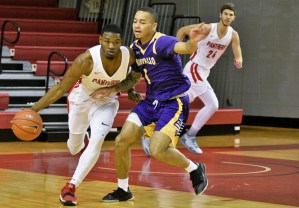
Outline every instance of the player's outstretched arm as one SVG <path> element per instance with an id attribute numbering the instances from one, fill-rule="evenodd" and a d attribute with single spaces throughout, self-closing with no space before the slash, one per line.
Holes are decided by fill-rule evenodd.
<path id="1" fill-rule="evenodd" d="M 189 25 L 179 28 L 176 34 L 176 38 L 180 41 L 184 41 L 182 40 L 186 37 L 184 36 L 189 36 L 190 30 L 193 28 L 197 27 L 197 24 L 191 24 L 193 25 Z"/>
<path id="2" fill-rule="evenodd" d="M 206 36 L 207 29 L 205 28 L 207 27 L 205 23 L 204 22 L 199 24 L 194 25 L 190 25 L 182 28 L 178 31 L 177 37 L 179 37 L 178 39 L 180 40 L 183 34 L 185 36 L 187 33 L 189 36 L 189 40 L 186 42 L 179 42 L 175 45 L 174 50 L 175 53 L 182 54 L 192 54 L 197 48 L 197 42 L 198 42 L 205 38 Z M 181 33 L 180 31 L 181 29 Z"/>
<path id="3" fill-rule="evenodd" d="M 210 25 L 208 25 L 203 22 L 190 29 L 189 33 L 189 37 L 191 41 L 196 42 L 200 42 L 202 40 L 209 34 L 210 30 Z"/>
<path id="4" fill-rule="evenodd" d="M 69 91 L 69 90 L 79 79 L 83 74 L 89 75 L 91 71 L 93 64 L 91 57 L 89 52 L 85 52 L 77 57 L 70 68 L 67 70 L 61 82 L 53 86 L 43 97 L 39 99 L 39 101 L 32 106 L 31 109 L 37 112 L 43 109 L 56 101 Z"/>

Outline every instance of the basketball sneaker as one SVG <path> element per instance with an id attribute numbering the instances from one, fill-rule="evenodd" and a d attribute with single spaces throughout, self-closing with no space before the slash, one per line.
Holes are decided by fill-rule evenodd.
<path id="1" fill-rule="evenodd" d="M 77 204 L 77 200 L 75 194 L 76 189 L 74 184 L 70 183 L 66 183 L 66 184 L 61 190 L 60 197 L 60 201 L 63 205 L 68 206 L 76 206 Z"/>
<path id="2" fill-rule="evenodd" d="M 180 142 L 191 152 L 195 154 L 202 154 L 203 152 L 199 147 L 196 141 L 196 137 L 188 138 L 187 140 L 186 136 L 186 132 L 180 139 Z"/>
<path id="3" fill-rule="evenodd" d="M 151 155 L 149 147 L 150 145 L 150 139 L 148 137 L 144 136 L 142 136 L 141 139 L 142 146 L 144 151 L 146 155 L 150 157 Z"/>
<path id="4" fill-rule="evenodd" d="M 134 198 L 133 194 L 131 193 L 129 188 L 128 187 L 128 192 L 124 191 L 123 189 L 118 187 L 118 189 L 113 191 L 113 192 L 108 194 L 102 198 L 102 201 L 105 202 L 115 202 L 126 201 L 133 200 Z"/>
<path id="5" fill-rule="evenodd" d="M 208 185 L 208 180 L 206 176 L 206 168 L 204 164 L 202 163 L 197 163 L 195 164 L 199 166 L 198 167 L 197 169 L 190 172 L 190 180 L 192 181 L 192 185 L 196 194 L 196 195 L 201 194 L 204 192 Z"/>

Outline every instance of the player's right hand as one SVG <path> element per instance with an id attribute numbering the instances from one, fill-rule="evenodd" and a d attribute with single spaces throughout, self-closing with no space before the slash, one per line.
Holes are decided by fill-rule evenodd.
<path id="1" fill-rule="evenodd" d="M 104 88 L 100 88 L 96 90 L 92 93 L 90 95 L 91 98 L 96 99 L 100 99 L 105 97 L 109 97 L 109 95 L 115 92 L 115 89 L 112 87 L 108 87 Z"/>
<path id="2" fill-rule="evenodd" d="M 234 60 L 234 64 L 237 69 L 241 69 L 242 67 L 242 61 L 235 59 Z"/>

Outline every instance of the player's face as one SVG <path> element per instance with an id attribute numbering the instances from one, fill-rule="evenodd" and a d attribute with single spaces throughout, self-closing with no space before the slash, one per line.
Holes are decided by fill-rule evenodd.
<path id="1" fill-rule="evenodd" d="M 119 33 L 105 32 L 104 32 L 102 36 L 100 38 L 100 43 L 102 47 L 102 52 L 104 52 L 104 55 L 106 58 L 113 59 L 117 54 L 120 50 L 120 46 L 122 45 L 122 41 L 121 36 Z"/>
<path id="2" fill-rule="evenodd" d="M 220 13 L 220 19 L 223 25 L 226 26 L 230 26 L 230 25 L 235 19 L 235 15 L 234 11 L 228 9 L 224 9 L 222 13 Z"/>
<path id="3" fill-rule="evenodd" d="M 147 42 L 151 39 L 153 35 L 156 31 L 157 23 L 155 23 L 150 13 L 141 11 L 137 11 L 135 15 L 134 20 L 132 26 L 135 37 L 140 40 L 143 44 Z"/>

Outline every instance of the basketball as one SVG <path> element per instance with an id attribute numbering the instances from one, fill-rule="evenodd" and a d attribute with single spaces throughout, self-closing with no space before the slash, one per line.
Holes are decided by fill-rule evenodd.
<path id="1" fill-rule="evenodd" d="M 15 115 L 11 122 L 12 126 L 11 128 L 16 137 L 17 137 L 21 140 L 26 141 L 30 141 L 36 139 L 41 133 L 43 126 L 43 122 L 41 116 L 36 112 L 30 109 L 24 109 L 15 114 Z"/>

